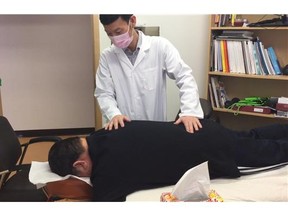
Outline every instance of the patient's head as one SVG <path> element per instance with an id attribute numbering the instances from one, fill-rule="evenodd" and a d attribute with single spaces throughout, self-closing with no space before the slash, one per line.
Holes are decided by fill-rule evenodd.
<path id="1" fill-rule="evenodd" d="M 87 142 L 85 138 L 75 137 L 70 137 L 57 142 L 50 148 L 48 158 L 49 164 L 51 171 L 61 176 L 65 176 L 69 174 L 74 175 L 81 177 L 88 177 L 91 175 L 92 165 L 88 150 L 88 146 Z"/>

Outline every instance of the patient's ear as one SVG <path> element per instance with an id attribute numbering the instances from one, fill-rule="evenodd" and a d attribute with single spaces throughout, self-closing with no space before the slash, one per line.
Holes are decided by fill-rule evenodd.
<path id="1" fill-rule="evenodd" d="M 79 173 L 79 176 L 84 173 L 86 172 L 87 166 L 87 162 L 84 160 L 78 160 L 73 163 L 73 167 L 77 170 L 77 173 Z"/>

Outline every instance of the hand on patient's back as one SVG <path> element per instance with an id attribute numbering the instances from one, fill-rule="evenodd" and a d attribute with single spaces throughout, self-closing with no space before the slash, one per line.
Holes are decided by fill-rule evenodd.
<path id="1" fill-rule="evenodd" d="M 130 120 L 127 116 L 123 115 L 117 115 L 115 116 L 114 116 L 110 122 L 105 126 L 105 130 L 112 130 L 114 127 L 114 129 L 118 129 L 119 127 L 123 127 L 125 126 L 125 122 L 130 122 Z"/>
<path id="2" fill-rule="evenodd" d="M 199 119 L 193 116 L 182 116 L 173 124 L 179 125 L 177 124 L 183 123 L 187 132 L 189 133 L 193 133 L 201 129 L 202 127 L 201 123 L 200 123 Z"/>

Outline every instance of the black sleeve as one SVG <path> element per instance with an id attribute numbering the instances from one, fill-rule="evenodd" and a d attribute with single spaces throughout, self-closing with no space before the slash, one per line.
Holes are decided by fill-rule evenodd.
<path id="1" fill-rule="evenodd" d="M 116 179 L 115 177 L 107 178 L 106 178 L 97 177 L 92 180 L 93 188 L 93 201 L 104 202 L 121 202 L 126 201 L 126 196 L 131 193 L 135 191 L 135 185 L 132 184 L 134 183 L 129 183 L 125 181 L 120 179 Z"/>

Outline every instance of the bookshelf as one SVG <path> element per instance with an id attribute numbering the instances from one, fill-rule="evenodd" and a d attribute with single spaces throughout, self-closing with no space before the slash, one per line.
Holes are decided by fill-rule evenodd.
<path id="1" fill-rule="evenodd" d="M 237 25 L 232 26 L 231 15 L 227 15 L 225 24 L 220 25 L 214 22 L 220 17 L 216 18 L 217 15 L 210 15 L 209 44 L 210 42 L 209 52 L 207 84 L 207 97 L 211 102 L 214 112 L 221 124 L 232 129 L 241 130 L 276 123 L 288 123 L 288 118 L 276 117 L 273 111 L 269 114 L 264 114 L 260 112 L 247 112 L 241 111 L 237 112 L 234 110 L 228 109 L 220 105 L 216 107 L 215 96 L 213 100 L 213 89 L 208 89 L 212 87 L 211 82 L 213 78 L 223 83 L 225 92 L 228 100 L 235 98 L 241 99 L 254 96 L 261 97 L 288 97 L 288 75 L 277 75 L 271 62 L 263 62 L 263 67 L 266 67 L 268 74 L 264 73 L 264 68 L 257 73 L 255 61 L 249 56 L 249 52 L 248 45 L 245 46 L 246 41 L 255 41 L 254 39 L 257 38 L 261 41 L 263 51 L 262 56 L 268 47 L 273 47 L 281 68 L 288 64 L 288 26 L 258 27 L 250 27 Z M 233 18 L 239 18 L 250 23 L 254 23 L 263 20 L 277 18 L 277 15 L 246 15 L 237 15 Z M 248 34 L 253 33 L 253 39 L 223 39 L 224 32 L 231 32 L 235 33 L 240 31 Z M 232 57 L 231 43 L 242 43 L 241 51 L 237 48 Z M 242 64 L 246 65 L 240 69 L 232 70 L 232 67 L 236 68 L 235 64 L 240 64 L 239 54 L 243 55 Z M 225 56 L 225 48 L 226 50 L 226 62 L 222 59 L 217 58 L 215 53 L 220 53 L 219 55 Z M 221 44 L 223 40 L 227 40 L 225 46 Z M 247 57 L 245 61 L 245 48 Z M 262 48 L 258 48 L 259 53 Z M 229 70 L 224 69 L 224 65 Z M 266 60 L 264 56 L 262 61 Z M 252 65 L 252 64 L 254 64 L 254 71 Z M 261 67 L 261 62 L 258 66 Z"/>

